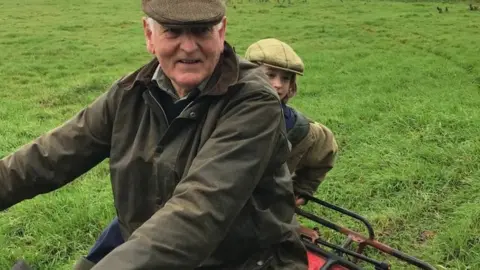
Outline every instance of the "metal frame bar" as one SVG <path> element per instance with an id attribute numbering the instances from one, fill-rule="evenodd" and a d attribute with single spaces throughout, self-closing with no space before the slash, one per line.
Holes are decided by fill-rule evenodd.
<path id="1" fill-rule="evenodd" d="M 360 243 L 360 246 L 357 252 L 349 251 L 357 254 L 357 256 L 347 253 L 345 248 L 337 246 L 322 240 L 320 241 L 317 239 L 316 243 L 323 244 L 328 243 L 334 249 L 342 253 L 346 253 L 355 257 L 358 259 L 362 259 L 359 255 L 362 253 L 365 246 L 370 246 L 382 252 L 390 255 L 398 259 L 426 270 L 436 270 L 434 267 L 427 263 L 407 254 L 393 248 L 374 239 L 375 236 L 372 225 L 363 217 L 351 211 L 326 202 L 307 194 L 300 194 L 300 197 L 304 198 L 306 202 L 311 201 L 360 221 L 364 224 L 368 232 L 368 237 L 344 227 L 341 226 L 297 207 L 295 211 L 297 214 L 347 236 L 354 241 Z M 312 243 L 310 244 L 314 245 L 316 244 Z"/>

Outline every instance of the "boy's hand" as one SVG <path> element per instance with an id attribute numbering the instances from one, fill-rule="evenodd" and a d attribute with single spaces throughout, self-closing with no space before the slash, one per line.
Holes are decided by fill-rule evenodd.
<path id="1" fill-rule="evenodd" d="M 298 207 L 304 205 L 305 205 L 305 199 L 304 199 L 300 197 L 296 197 L 295 205 Z"/>

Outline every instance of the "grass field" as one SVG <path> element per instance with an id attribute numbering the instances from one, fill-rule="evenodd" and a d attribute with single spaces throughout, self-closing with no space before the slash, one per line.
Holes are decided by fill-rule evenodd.
<path id="1" fill-rule="evenodd" d="M 327 0 L 292 0 L 293 4 L 285 6 L 275 4 L 231 0 L 229 4 L 228 40 L 242 55 L 249 44 L 261 38 L 276 37 L 292 45 L 305 61 L 306 73 L 300 80 L 299 94 L 292 102 L 293 106 L 328 126 L 335 132 L 340 148 L 338 162 L 316 194 L 322 198 L 360 213 L 372 221 L 380 240 L 429 262 L 440 269 L 480 269 L 480 83 L 480 12 L 469 11 L 466 3 L 457 3 Z M 0 104 L 0 157 L 4 156 L 48 130 L 62 123 L 104 91 L 116 79 L 140 66 L 151 58 L 146 52 L 141 25 L 140 1 L 58 0 L 0 1 L 0 4 Z M 23 257 L 38 269 L 69 269 L 79 256 L 85 255 L 102 229 L 114 215 L 107 163 L 105 162 L 63 189 L 19 204 L 0 214 L 0 269 L 9 269 L 16 259 Z M 438 14 L 435 6 L 448 7 L 449 13 Z M 395 264 L 396 269 L 407 269 L 405 265 Z M 351 224 L 343 218 L 340 223 Z"/>

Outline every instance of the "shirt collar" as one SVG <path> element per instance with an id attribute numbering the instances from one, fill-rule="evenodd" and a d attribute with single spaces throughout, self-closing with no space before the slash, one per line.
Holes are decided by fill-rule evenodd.
<path id="1" fill-rule="evenodd" d="M 158 65 L 152 77 L 152 81 L 155 81 L 160 89 L 166 92 L 173 98 L 176 100 L 182 100 L 188 98 L 191 93 L 197 91 L 190 91 L 185 97 L 181 98 L 179 97 L 170 80 L 165 74 L 161 68 L 160 65 Z M 196 87 L 198 91 L 203 91 L 210 77 L 209 77 L 202 81 L 201 84 Z"/>

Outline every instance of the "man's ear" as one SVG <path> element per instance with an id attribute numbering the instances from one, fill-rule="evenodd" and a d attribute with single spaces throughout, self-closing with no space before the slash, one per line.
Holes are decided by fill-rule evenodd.
<path id="1" fill-rule="evenodd" d="M 143 17 L 142 19 L 143 23 L 143 27 L 146 44 L 147 51 L 151 53 L 151 54 L 155 54 L 155 48 L 154 48 L 152 39 L 153 33 L 151 28 L 154 26 L 150 24 L 146 17 Z"/>
<path id="2" fill-rule="evenodd" d="M 222 45 L 223 47 L 223 43 L 225 40 L 227 25 L 227 19 L 225 15 L 222 19 L 222 27 L 218 29 L 220 37 L 222 41 Z"/>

